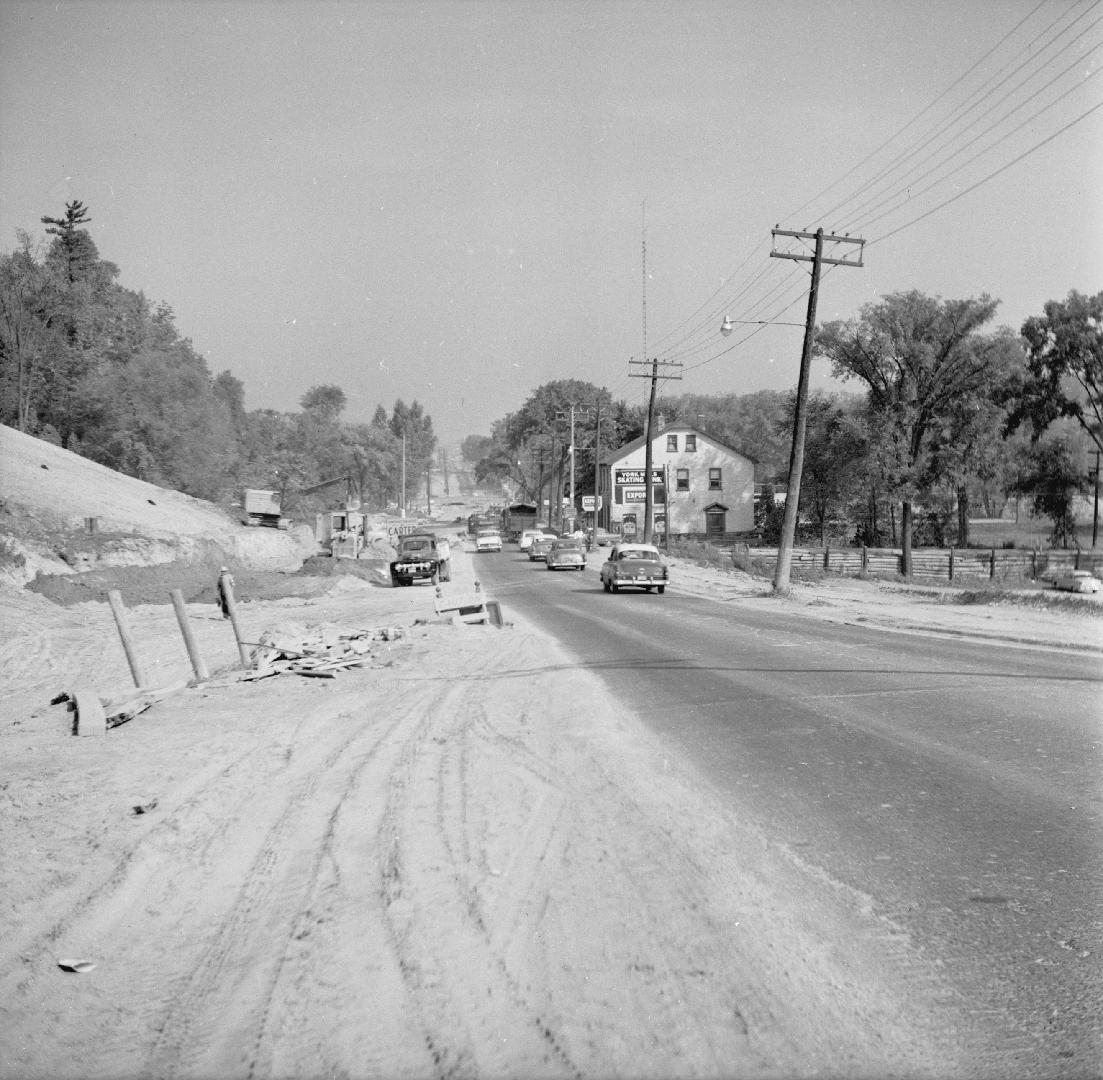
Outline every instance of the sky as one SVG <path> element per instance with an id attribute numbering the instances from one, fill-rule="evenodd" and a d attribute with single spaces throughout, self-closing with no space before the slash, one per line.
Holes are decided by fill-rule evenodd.
<path id="1" fill-rule="evenodd" d="M 1017 327 L 1050 300 L 1103 287 L 1103 2 L 1092 0 L 526 0 L 188 2 L 184 0 L 0 0 L 0 244 L 13 251 L 21 229 L 43 239 L 41 218 L 82 200 L 101 256 L 120 267 L 120 283 L 174 309 L 177 327 L 217 373 L 227 369 L 244 382 L 247 408 L 294 410 L 309 387 L 334 383 L 347 394 L 346 421 L 367 422 L 379 405 L 420 401 L 444 445 L 484 433 L 546 381 L 579 378 L 631 403 L 647 401 L 646 359 L 660 359 L 661 393 L 741 394 L 796 385 L 811 263 L 771 257 L 771 252 L 811 252 L 809 240 L 771 236 L 771 229 L 846 235 L 866 242 L 830 244 L 828 253 L 862 265 L 824 269 L 817 319 L 849 319 L 887 294 L 911 289 L 952 300 L 986 293 L 1001 300 L 995 324 Z M 857 390 L 814 361 L 813 388 Z M 737 325 L 728 338 L 718 332 L 725 314 Z"/>

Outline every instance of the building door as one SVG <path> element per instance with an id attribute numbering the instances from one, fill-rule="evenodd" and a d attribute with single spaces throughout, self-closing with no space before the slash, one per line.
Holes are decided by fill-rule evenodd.
<path id="1" fill-rule="evenodd" d="M 714 506 L 705 509 L 706 539 L 722 539 L 726 531 L 726 508 Z"/>

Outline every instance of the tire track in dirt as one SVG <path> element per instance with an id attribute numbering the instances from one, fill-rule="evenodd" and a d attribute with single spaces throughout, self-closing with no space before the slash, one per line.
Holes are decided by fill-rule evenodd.
<path id="1" fill-rule="evenodd" d="M 427 718 L 389 779 L 389 789 L 378 839 L 383 852 L 382 883 L 386 918 L 407 993 L 416 1010 L 437 1078 L 474 1074 L 572 1076 L 581 1075 L 540 1010 L 534 1006 L 492 943 L 468 869 L 472 861 L 465 837 L 467 774 L 464 746 L 472 716 L 462 684 L 449 690 L 435 719 Z M 465 675 L 475 677 L 497 658 L 491 656 Z"/>
<path id="2" fill-rule="evenodd" d="M 236 894 L 204 952 L 170 996 L 171 1003 L 158 1023 L 159 1032 L 145 1070 L 156 1076 L 238 1074 L 255 1058 L 275 985 L 281 974 L 288 941 L 293 938 L 307 898 L 314 891 L 330 820 L 360 773 L 400 721 L 392 722 L 384 730 L 353 718 L 347 698 L 325 713 L 324 722 L 348 724 L 350 730 L 320 753 L 300 751 L 297 779 L 282 791 L 259 849 L 235 890 Z M 239 957 L 245 970 L 235 970 Z"/>
<path id="3" fill-rule="evenodd" d="M 428 681 L 402 690 L 400 717 L 369 763 L 353 777 L 345 797 L 331 816 L 314 885 L 288 949 L 283 977 L 275 988 L 264 1031 L 249 1075 L 432 1075 L 434 1050 L 444 1041 L 429 1015 L 420 987 L 411 987 L 386 909 L 387 882 L 400 875 L 392 847 L 381 847 L 380 836 L 394 834 L 380 792 L 404 786 L 410 761 L 438 728 L 439 718 L 455 712 L 458 689 L 444 682 Z"/>

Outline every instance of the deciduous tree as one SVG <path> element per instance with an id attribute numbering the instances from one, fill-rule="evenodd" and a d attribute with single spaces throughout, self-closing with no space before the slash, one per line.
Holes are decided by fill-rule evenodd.
<path id="1" fill-rule="evenodd" d="M 1103 291 L 1091 297 L 1073 290 L 1064 301 L 1049 301 L 1044 306 L 1044 315 L 1028 318 L 1023 324 L 1022 335 L 1027 351 L 1026 369 L 1009 394 L 1011 405 L 1007 426 L 1009 432 L 1025 422 L 1030 425 L 1036 439 L 1058 418 L 1072 418 L 1092 440 L 1097 448 L 1103 451 Z"/>
<path id="2" fill-rule="evenodd" d="M 1006 357 L 1003 339 L 982 336 L 979 331 L 994 315 L 999 302 L 987 296 L 947 302 L 912 291 L 892 294 L 879 303 L 862 306 L 859 320 L 832 322 L 821 327 L 816 338 L 816 352 L 829 358 L 836 378 L 857 378 L 866 385 L 872 445 L 884 485 L 901 501 L 903 568 L 905 575 L 912 573 L 913 501 L 924 488 L 934 434 L 949 421 L 958 402 L 992 386 Z"/>

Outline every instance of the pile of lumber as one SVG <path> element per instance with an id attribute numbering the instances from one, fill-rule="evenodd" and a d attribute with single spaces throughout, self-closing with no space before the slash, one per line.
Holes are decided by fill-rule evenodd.
<path id="1" fill-rule="evenodd" d="M 266 631 L 256 643 L 242 643 L 254 646 L 251 653 L 252 669 L 241 677 L 248 681 L 286 673 L 317 678 L 335 678 L 337 672 L 369 663 L 376 651 L 377 643 L 394 641 L 404 636 L 402 627 L 387 627 L 362 630 L 345 630 L 329 627 L 309 627 L 305 628 L 288 628 Z"/>

